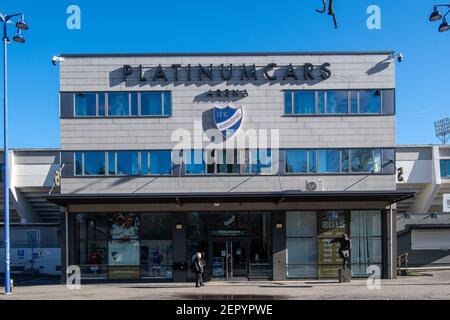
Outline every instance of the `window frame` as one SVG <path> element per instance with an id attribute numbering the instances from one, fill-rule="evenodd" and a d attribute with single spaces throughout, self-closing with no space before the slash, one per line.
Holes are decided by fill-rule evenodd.
<path id="1" fill-rule="evenodd" d="M 283 101 L 283 116 L 288 117 L 306 117 L 329 116 L 331 117 L 336 116 L 384 116 L 395 115 L 395 89 L 379 89 L 369 88 L 367 89 L 327 89 L 321 90 L 305 89 L 307 90 L 298 89 L 290 90 L 292 89 L 282 90 L 284 98 Z M 295 113 L 295 92 L 315 92 L 315 113 Z M 374 112 L 361 113 L 361 92 L 365 91 L 380 91 L 380 99 L 379 112 L 373 113 Z M 330 113 L 328 110 L 329 92 L 347 92 L 347 113 Z M 394 109 L 392 113 L 384 112 L 383 107 L 384 91 L 388 90 L 394 90 Z M 352 111 L 352 95 L 356 93 L 356 113 Z M 319 108 L 320 94 L 323 94 L 324 111 L 323 114 Z M 290 113 L 287 113 L 286 96 L 290 94 Z"/>

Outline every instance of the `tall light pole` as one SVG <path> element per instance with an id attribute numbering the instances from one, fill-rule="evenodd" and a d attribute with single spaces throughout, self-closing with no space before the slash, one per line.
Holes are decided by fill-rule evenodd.
<path id="1" fill-rule="evenodd" d="M 8 119 L 7 78 L 7 45 L 11 43 L 9 37 L 8 39 L 7 30 L 8 24 L 14 24 L 17 29 L 17 33 L 14 35 L 13 40 L 20 43 L 24 43 L 25 39 L 21 33 L 22 30 L 27 30 L 28 26 L 24 19 L 24 15 L 20 13 L 9 15 L 0 13 L 0 20 L 3 24 L 3 37 L 4 55 L 3 59 L 4 71 L 3 76 L 4 74 L 4 180 L 4 224 L 5 246 L 5 274 L 4 278 L 5 284 L 5 294 L 11 294 L 10 265 L 10 237 L 9 204 L 9 181 L 8 176 L 9 168 L 8 164 L 9 160 L 8 143 Z M 18 18 L 17 22 L 13 22 L 14 18 Z"/>

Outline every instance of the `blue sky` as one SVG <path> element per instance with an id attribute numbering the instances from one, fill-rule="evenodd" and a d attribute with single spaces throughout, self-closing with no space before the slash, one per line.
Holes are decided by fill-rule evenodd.
<path id="1" fill-rule="evenodd" d="M 3 0 L 0 5 L 0 12 L 23 12 L 31 29 L 25 32 L 27 44 L 12 43 L 9 47 L 10 147 L 20 148 L 59 147 L 58 95 L 58 83 L 59 69 L 51 65 L 51 57 L 60 53 L 168 52 L 261 51 L 387 50 L 392 49 L 404 53 L 406 60 L 397 66 L 397 143 L 439 143 L 434 134 L 434 120 L 450 116 L 447 79 L 449 75 L 450 32 L 442 34 L 437 32 L 438 25 L 427 21 L 435 1 L 387 0 L 335 0 L 335 9 L 340 27 L 336 31 L 333 27 L 331 17 L 315 13 L 315 9 L 321 7 L 321 0 L 248 0 L 209 1 L 201 0 L 179 1 L 129 0 L 125 1 L 81 0 Z M 366 26 L 366 8 L 372 4 L 379 5 L 382 11 L 382 30 L 369 30 Z M 71 3 L 81 7 L 81 30 L 68 30 L 66 26 L 66 9 Z M 14 29 L 10 27 L 10 36 L 14 35 Z"/>

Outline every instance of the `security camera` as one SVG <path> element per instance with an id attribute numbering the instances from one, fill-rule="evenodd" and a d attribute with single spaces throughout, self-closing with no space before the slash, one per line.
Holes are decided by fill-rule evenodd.
<path id="1" fill-rule="evenodd" d="M 55 67 L 57 63 L 60 62 L 60 63 L 64 61 L 64 58 L 59 56 L 53 56 L 52 59 L 52 63 Z"/>
<path id="2" fill-rule="evenodd" d="M 404 55 L 401 53 L 393 53 L 390 55 L 390 59 L 397 59 L 398 62 L 403 62 L 404 58 Z"/>

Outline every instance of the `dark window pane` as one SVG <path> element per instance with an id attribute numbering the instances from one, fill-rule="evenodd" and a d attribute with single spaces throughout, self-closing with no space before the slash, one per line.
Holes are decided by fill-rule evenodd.
<path id="1" fill-rule="evenodd" d="M 325 150 L 320 150 L 318 151 L 319 161 L 319 172 L 322 173 L 339 173 L 340 171 L 340 150 L 338 149 L 329 149 Z"/>
<path id="2" fill-rule="evenodd" d="M 289 173 L 307 173 L 307 151 L 305 150 L 287 150 L 286 153 L 286 172 Z"/>
<path id="3" fill-rule="evenodd" d="M 129 94 L 127 93 L 109 93 L 108 96 L 108 115 L 113 116 L 125 116 L 129 115 Z"/>
<path id="4" fill-rule="evenodd" d="M 157 151 L 150 151 L 150 174 L 171 174 L 172 168 L 171 156 L 171 152 L 167 150 L 161 150 Z"/>
<path id="5" fill-rule="evenodd" d="M 358 92 L 356 91 L 350 91 L 350 109 L 352 114 L 354 114 L 358 113 Z"/>
<path id="6" fill-rule="evenodd" d="M 238 155 L 237 150 L 233 149 L 233 150 L 229 149 L 225 149 L 218 152 L 216 160 L 217 162 L 217 173 L 225 173 L 230 174 L 239 173 L 240 171 L 240 167 L 238 163 Z"/>
<path id="7" fill-rule="evenodd" d="M 202 150 L 188 150 L 184 153 L 186 154 L 185 163 L 186 170 L 186 174 L 204 174 L 205 172 L 205 162 L 203 158 L 203 154 Z"/>
<path id="8" fill-rule="evenodd" d="M 325 92 L 323 91 L 318 91 L 318 113 L 320 114 L 324 114 L 326 112 L 325 107 Z"/>
<path id="9" fill-rule="evenodd" d="M 164 92 L 164 115 L 166 116 L 170 116 L 172 111 L 172 104 L 171 93 L 169 92 Z"/>
<path id="10" fill-rule="evenodd" d="M 108 152 L 108 174 L 111 175 L 115 175 L 116 173 L 116 169 L 115 171 L 116 166 L 115 155 L 117 153 L 113 152 Z"/>
<path id="11" fill-rule="evenodd" d="M 382 93 L 382 105 L 383 103 L 382 109 L 382 113 L 385 114 L 394 114 L 395 112 L 395 90 L 383 90 Z"/>
<path id="12" fill-rule="evenodd" d="M 162 115 L 162 93 L 160 92 L 145 92 L 141 93 L 141 115 L 149 115 L 151 116 Z"/>
<path id="13" fill-rule="evenodd" d="M 121 152 L 117 152 L 117 174 L 120 175 L 138 175 L 139 173 L 138 158 L 138 152 L 130 151 L 119 151 Z"/>
<path id="14" fill-rule="evenodd" d="M 143 175 L 147 175 L 150 173 L 149 168 L 149 152 L 147 151 L 142 151 L 141 154 L 141 174 Z"/>
<path id="15" fill-rule="evenodd" d="M 328 91 L 327 94 L 327 113 L 334 114 L 344 114 L 348 113 L 348 92 L 346 91 Z"/>
<path id="16" fill-rule="evenodd" d="M 393 149 L 383 149 L 383 166 L 382 171 L 385 173 L 395 174 L 395 150 Z"/>
<path id="17" fill-rule="evenodd" d="M 373 150 L 371 149 L 352 149 L 351 152 L 351 161 L 352 165 L 351 168 L 352 172 L 362 172 L 367 173 L 372 172 L 374 171 L 373 156 Z"/>
<path id="18" fill-rule="evenodd" d="M 75 116 L 96 116 L 96 93 L 77 93 L 75 96 Z"/>
<path id="19" fill-rule="evenodd" d="M 316 151 L 314 150 L 309 150 L 308 153 L 308 172 L 311 173 L 316 173 Z"/>
<path id="20" fill-rule="evenodd" d="M 105 102 L 105 93 L 99 93 L 98 96 L 98 115 L 101 116 L 105 116 L 106 105 Z"/>
<path id="21" fill-rule="evenodd" d="M 381 111 L 381 92 L 378 90 L 366 90 L 364 91 L 360 91 L 360 113 L 380 113 Z"/>
<path id="22" fill-rule="evenodd" d="M 137 116 L 138 114 L 138 93 L 131 93 L 131 115 Z"/>
<path id="23" fill-rule="evenodd" d="M 294 94 L 290 91 L 286 91 L 284 92 L 285 108 L 285 114 L 292 114 L 292 94 Z"/>
<path id="24" fill-rule="evenodd" d="M 297 114 L 315 114 L 315 92 L 313 91 L 296 91 L 294 95 L 294 113 Z"/>
<path id="25" fill-rule="evenodd" d="M 345 172 L 348 173 L 350 169 L 349 160 L 349 150 L 347 149 L 342 149 L 341 152 L 341 172 Z"/>
<path id="26" fill-rule="evenodd" d="M 100 152 L 90 151 L 84 153 L 84 174 L 87 175 L 104 175 L 105 173 L 105 152 Z"/>
<path id="27" fill-rule="evenodd" d="M 75 175 L 82 175 L 82 152 L 76 152 L 75 155 Z"/>
<path id="28" fill-rule="evenodd" d="M 446 160 L 448 159 L 444 160 L 440 160 L 440 163 L 441 177 L 447 178 L 450 177 L 450 160 Z"/>

